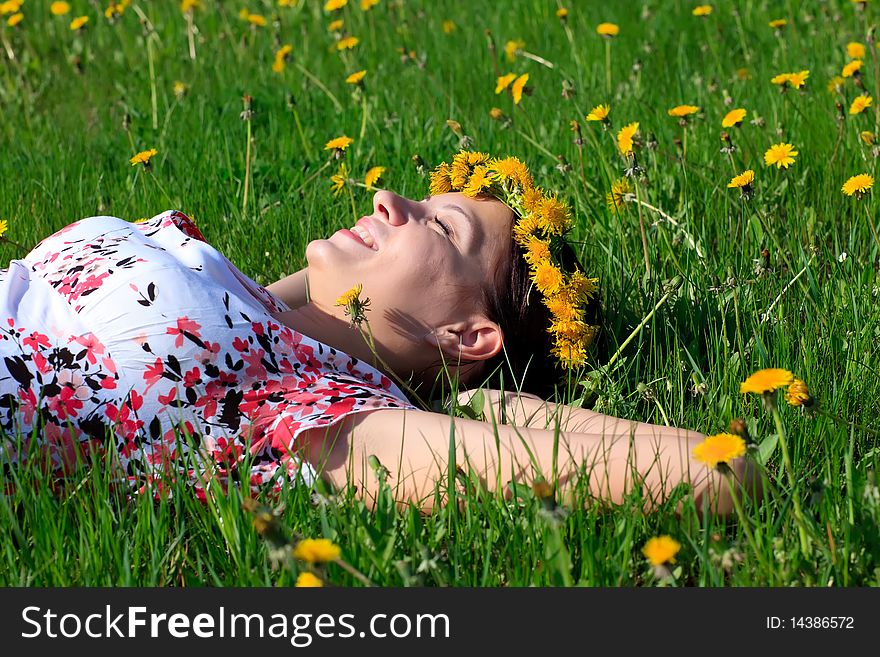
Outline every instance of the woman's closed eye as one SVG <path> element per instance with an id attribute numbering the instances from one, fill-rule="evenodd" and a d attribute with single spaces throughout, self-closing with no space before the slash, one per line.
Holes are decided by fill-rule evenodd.
<path id="1" fill-rule="evenodd" d="M 451 232 L 447 224 L 441 220 L 436 215 L 433 219 L 434 222 L 438 224 L 446 235 L 449 236 Z"/>

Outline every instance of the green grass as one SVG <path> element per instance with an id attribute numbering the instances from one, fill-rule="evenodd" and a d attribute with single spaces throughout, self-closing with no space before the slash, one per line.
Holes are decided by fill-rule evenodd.
<path id="1" fill-rule="evenodd" d="M 692 2 L 571 2 L 566 31 L 550 2 L 384 1 L 365 14 L 354 0 L 339 14 L 360 42 L 352 51 L 336 52 L 319 1 L 291 9 L 252 0 L 245 6 L 270 18 L 268 27 L 252 29 L 238 17 L 239 3 L 202 2 L 193 62 L 178 2 L 136 2 L 112 25 L 85 0 L 72 0 L 74 14 L 57 19 L 39 2 L 24 3 L 25 20 L 14 29 L 1 24 L 0 218 L 9 220 L 7 238 L 27 248 L 0 244 L 1 261 L 22 257 L 37 241 L 74 220 L 101 213 L 133 220 L 175 207 L 193 216 L 208 239 L 253 279 L 265 285 L 303 266 L 306 242 L 352 224 L 352 207 L 367 213 L 371 194 L 357 186 L 334 198 L 323 143 L 344 133 L 356 139 L 344 158 L 357 178 L 373 165 L 385 166 L 384 186 L 421 199 L 428 180 L 415 164 L 415 155 L 431 167 L 458 149 L 460 138 L 445 122 L 453 118 L 480 151 L 525 158 L 545 188 L 558 190 L 573 204 L 582 261 L 601 280 L 607 345 L 596 354 L 597 369 L 649 311 L 676 275 L 684 283 L 610 368 L 598 369 L 591 407 L 617 416 L 717 433 L 742 416 L 759 442 L 776 432 L 758 398 L 739 394 L 739 383 L 760 367 L 786 367 L 806 381 L 828 415 L 810 417 L 786 406 L 781 411 L 793 462 L 793 490 L 776 449 L 767 464 L 768 494 L 744 506 L 754 545 L 737 519 L 700 518 L 688 501 L 680 518 L 672 512 L 685 489 L 654 514 L 643 515 L 638 490 L 620 507 L 602 510 L 582 499 L 562 513 L 548 514 L 530 491 L 509 502 L 473 491 L 428 516 L 392 505 L 388 490 L 372 512 L 347 491 L 315 497 L 302 486 L 284 492 L 281 525 L 297 535 L 328 537 L 342 546 L 344 560 L 378 585 L 657 585 L 640 549 L 653 535 L 670 534 L 682 544 L 674 573 L 676 585 L 880 585 L 880 503 L 875 475 L 878 463 L 878 248 L 866 218 L 876 212 L 875 194 L 857 202 L 839 191 L 850 175 L 875 172 L 876 153 L 859 139 L 860 130 L 879 132 L 873 106 L 859 116 L 844 114 L 856 94 L 877 92 L 874 56 L 866 55 L 860 90 L 849 79 L 838 96 L 825 87 L 847 61 L 845 43 L 865 39 L 880 10 L 858 11 L 851 2 L 717 2 L 709 18 L 692 17 Z M 170 502 L 115 495 L 100 468 L 85 468 L 60 495 L 36 472 L 11 472 L 14 490 L 0 501 L 0 583 L 7 585 L 288 585 L 298 567 L 272 569 L 268 550 L 234 488 L 206 506 L 178 485 Z M 594 104 L 611 103 L 614 130 L 634 120 L 657 147 L 640 151 L 642 199 L 669 214 L 679 227 L 644 208 L 652 276 L 646 277 L 636 205 L 618 214 L 606 209 L 605 193 L 626 168 L 609 133 L 583 119 Z M 508 95 L 496 95 L 490 40 L 497 48 L 499 72 L 529 73 L 533 93 L 515 107 Z M 721 117 L 735 106 L 750 111 L 741 129 L 732 129 L 735 167 L 720 151 Z M 763 151 L 779 141 L 793 143 L 800 155 L 787 171 L 764 166 Z M 247 125 L 239 118 L 245 94 L 253 97 L 251 185 L 243 211 Z M 683 130 L 666 110 L 685 102 L 702 108 L 687 129 L 686 159 L 674 143 Z M 603 20 L 620 24 L 621 34 L 611 44 L 612 94 L 606 94 L 605 44 L 594 29 Z M 779 72 L 811 70 L 804 92 L 781 92 L 768 81 Z M 755 196 L 747 204 L 726 183 L 747 167 L 756 170 Z M 366 68 L 366 132 L 360 137 L 364 104 L 343 79 Z M 273 53 L 283 43 L 293 43 L 292 58 L 282 76 L 271 72 Z M 800 551 L 792 495 L 802 499 L 809 550 Z M 502 47 L 515 38 L 553 69 L 523 55 L 508 63 Z M 322 573 L 335 585 L 361 585 L 355 576 L 333 563 Z M 127 163 L 135 151 L 158 148 L 150 174 Z M 143 9 L 158 35 L 149 48 L 135 9 Z M 80 12 L 91 16 L 86 33 L 76 36 L 66 26 Z M 778 37 L 766 24 L 773 18 L 789 19 Z M 500 106 L 513 122 L 491 120 L 492 106 Z M 585 144 L 575 144 L 571 121 L 579 120 Z M 151 53 L 155 72 L 156 127 L 152 112 Z M 190 85 L 187 96 L 175 98 L 174 80 Z M 562 401 L 576 401 L 583 388 L 575 385 Z"/>

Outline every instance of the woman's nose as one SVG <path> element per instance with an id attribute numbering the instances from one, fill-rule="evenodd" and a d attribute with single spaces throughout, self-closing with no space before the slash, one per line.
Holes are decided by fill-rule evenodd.
<path id="1" fill-rule="evenodd" d="M 392 192 L 385 190 L 380 190 L 375 193 L 373 200 L 374 212 L 380 218 L 394 226 L 405 224 L 409 214 L 407 207 L 407 200 Z"/>

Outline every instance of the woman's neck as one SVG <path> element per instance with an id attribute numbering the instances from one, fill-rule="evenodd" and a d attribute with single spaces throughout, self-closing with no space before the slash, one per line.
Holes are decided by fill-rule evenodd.
<path id="1" fill-rule="evenodd" d="M 309 303 L 310 298 L 309 293 L 308 266 L 276 282 L 269 285 L 266 289 L 272 294 L 283 301 L 290 308 L 298 308 Z"/>

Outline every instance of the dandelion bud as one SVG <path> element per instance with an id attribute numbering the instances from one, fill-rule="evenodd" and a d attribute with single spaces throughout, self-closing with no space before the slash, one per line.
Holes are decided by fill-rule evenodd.
<path id="1" fill-rule="evenodd" d="M 762 264 L 765 269 L 770 269 L 770 253 L 768 248 L 764 247 L 761 251 Z"/>
<path id="2" fill-rule="evenodd" d="M 127 112 L 125 112 L 123 118 L 122 123 L 122 127 L 125 132 L 129 131 L 131 124 L 131 115 Z"/>
<path id="3" fill-rule="evenodd" d="M 543 509 L 550 511 L 554 510 L 557 505 L 555 498 L 555 487 L 551 485 L 543 479 L 533 482 L 532 487 L 533 493 L 540 503 Z"/>
<path id="4" fill-rule="evenodd" d="M 419 154 L 414 154 L 411 159 L 414 164 L 416 168 L 418 173 L 423 176 L 427 174 L 427 169 L 426 165 L 424 161 Z"/>
<path id="5" fill-rule="evenodd" d="M 730 421 L 729 428 L 729 432 L 740 437 L 748 444 L 753 442 L 748 430 L 747 426 L 743 419 L 739 418 L 735 418 Z"/>

